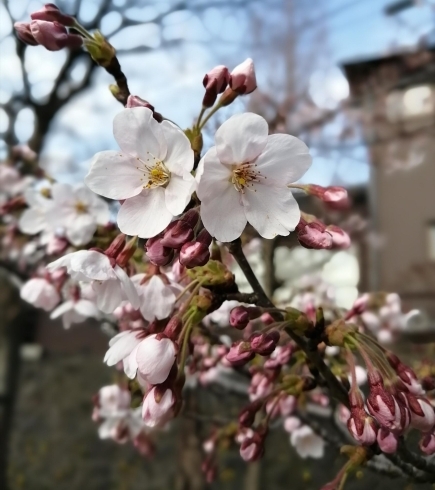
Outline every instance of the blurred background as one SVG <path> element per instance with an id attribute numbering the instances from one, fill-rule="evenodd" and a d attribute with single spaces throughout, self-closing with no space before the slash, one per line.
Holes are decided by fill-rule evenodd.
<path id="1" fill-rule="evenodd" d="M 350 307 L 359 291 L 394 291 L 401 295 L 404 310 L 419 309 L 422 313 L 406 334 L 406 342 L 426 342 L 435 325 L 435 0 L 150 0 L 67 0 L 55 2 L 63 11 L 75 15 L 88 30 L 100 29 L 115 47 L 132 93 L 150 101 L 159 112 L 187 128 L 198 115 L 203 94 L 202 77 L 215 65 L 224 64 L 231 69 L 248 57 L 254 58 L 259 89 L 225 109 L 208 128 L 205 144 L 210 145 L 215 128 L 232 113 L 249 110 L 261 114 L 268 120 L 271 130 L 296 135 L 309 145 L 315 161 L 303 181 L 325 186 L 338 184 L 347 188 L 353 205 L 345 210 L 326 210 L 309 197 L 300 198 L 303 209 L 346 228 L 354 242 L 347 252 L 291 250 L 287 240 L 275 239 L 261 257 L 263 276 L 263 282 L 269 294 L 279 298 L 303 276 L 315 273 L 336 287 L 339 306 Z M 111 382 L 112 371 L 101 363 L 109 339 L 97 324 L 81 324 L 68 331 L 19 300 L 20 276 L 3 246 L 0 257 L 0 487 L 18 489 L 161 489 L 206 489 L 200 473 L 201 456 L 200 435 L 207 421 L 184 417 L 167 432 L 160 434 L 155 459 L 146 461 L 131 448 L 100 440 L 91 418 L 91 397 L 103 385 Z M 41 46 L 28 48 L 14 38 L 13 22 L 25 20 L 45 2 L 22 0 L 1 0 L 0 11 L 0 160 L 10 158 L 13 146 L 27 144 L 40 155 L 40 165 L 61 182 L 81 182 L 95 152 L 117 147 L 112 135 L 112 119 L 121 108 L 107 88 L 113 80 L 81 51 L 46 52 Z M 215 488 L 246 489 L 316 488 L 334 474 L 336 454 L 329 453 L 318 476 L 318 463 L 298 460 L 283 433 L 273 435 L 264 462 L 246 467 L 235 453 L 227 456 Z M 219 406 L 220 393 L 197 397 L 191 403 Z M 369 484 L 375 488 L 386 484 L 378 479 Z M 235 414 L 240 404 L 236 394 L 233 402 Z M 351 488 L 367 488 L 366 481 Z"/>

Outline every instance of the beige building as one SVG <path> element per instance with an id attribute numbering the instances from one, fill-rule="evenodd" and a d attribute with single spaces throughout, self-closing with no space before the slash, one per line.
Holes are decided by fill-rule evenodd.
<path id="1" fill-rule="evenodd" d="M 406 308 L 420 308 L 435 320 L 435 48 L 430 48 L 344 64 L 344 70 L 350 85 L 352 104 L 359 113 L 362 133 L 369 150 L 371 162 L 371 179 L 368 189 L 368 200 L 374 233 L 368 246 L 367 263 L 361 265 L 369 270 L 361 289 L 397 291 L 402 297 Z"/>

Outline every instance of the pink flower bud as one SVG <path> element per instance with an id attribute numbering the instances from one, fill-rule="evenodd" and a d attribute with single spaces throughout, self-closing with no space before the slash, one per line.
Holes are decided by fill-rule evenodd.
<path id="1" fill-rule="evenodd" d="M 346 202 L 348 202 L 348 195 L 347 190 L 342 187 L 336 186 L 323 187 L 318 185 L 311 184 L 302 187 L 310 195 L 312 195 L 320 199 L 326 203 L 331 203 L 336 204 Z"/>
<path id="2" fill-rule="evenodd" d="M 351 407 L 350 412 L 350 417 L 347 422 L 348 429 L 354 439 L 364 445 L 371 445 L 376 441 L 377 433 L 377 427 L 374 419 L 367 414 L 364 409 L 364 405 L 361 393 L 360 391 L 351 390 L 350 395 L 350 403 Z"/>
<path id="3" fill-rule="evenodd" d="M 391 454 L 397 452 L 398 442 L 398 437 L 394 434 L 388 430 L 384 428 L 380 428 L 377 435 L 377 441 L 380 448 L 384 453 Z"/>
<path id="4" fill-rule="evenodd" d="M 179 260 L 182 265 L 189 269 L 194 267 L 206 265 L 210 258 L 210 253 L 209 249 L 212 239 L 211 235 L 204 228 L 199 234 L 195 242 L 188 242 L 183 245 L 181 249 L 180 254 Z"/>
<path id="5" fill-rule="evenodd" d="M 304 247 L 308 249 L 331 249 L 333 245 L 333 237 L 326 229 L 325 225 L 317 221 L 308 223 L 301 219 L 300 223 L 296 227 L 298 242 Z"/>
<path id="6" fill-rule="evenodd" d="M 176 349 L 174 342 L 168 338 L 154 334 L 145 338 L 137 347 L 136 358 L 139 373 L 145 380 L 151 384 L 158 384 L 162 383 L 167 379 L 175 361 Z"/>
<path id="7" fill-rule="evenodd" d="M 215 67 L 209 72 L 205 76 L 203 80 L 203 84 L 206 90 L 203 100 L 203 107 L 212 107 L 216 100 L 218 94 L 223 92 L 227 86 L 230 77 L 228 69 L 224 65 L 220 65 Z"/>
<path id="8" fill-rule="evenodd" d="M 254 64 L 251 58 L 247 58 L 244 62 L 240 64 L 231 72 L 229 81 L 229 85 L 233 91 L 241 95 L 246 95 L 254 91 L 257 87 L 255 71 Z"/>
<path id="9" fill-rule="evenodd" d="M 261 458 L 264 453 L 264 435 L 259 434 L 259 433 L 255 431 L 251 437 L 246 437 L 241 444 L 240 449 L 240 454 L 243 460 L 249 462 L 256 461 Z"/>
<path id="10" fill-rule="evenodd" d="M 165 328 L 164 333 L 164 335 L 170 339 L 175 340 L 178 336 L 181 331 L 183 324 L 181 318 L 177 316 L 173 316 L 169 321 Z"/>
<path id="11" fill-rule="evenodd" d="M 138 96 L 134 95 L 129 95 L 127 99 L 126 108 L 143 107 L 145 107 L 149 109 L 153 112 L 154 112 L 154 106 L 152 105 L 147 101 Z"/>
<path id="12" fill-rule="evenodd" d="M 237 306 L 230 311 L 230 317 L 229 321 L 231 326 L 237 329 L 242 330 L 247 326 L 250 320 L 257 318 L 261 315 L 261 309 L 256 307 Z"/>
<path id="13" fill-rule="evenodd" d="M 351 309 L 346 315 L 345 320 L 347 320 L 351 318 L 355 315 L 360 315 L 366 311 L 369 302 L 369 298 L 368 294 L 363 294 L 362 296 L 356 299 Z"/>
<path id="14" fill-rule="evenodd" d="M 121 234 L 117 235 L 106 250 L 104 252 L 107 257 L 116 259 L 121 251 L 123 250 L 125 243 L 125 235 L 121 233 Z"/>
<path id="15" fill-rule="evenodd" d="M 368 378 L 370 389 L 370 394 L 367 400 L 367 408 L 370 413 L 377 421 L 380 425 L 388 429 L 397 433 L 401 433 L 409 426 L 410 420 L 410 414 L 408 408 L 394 396 L 386 390 L 383 384 L 382 378 L 376 370 L 368 373 Z"/>
<path id="16" fill-rule="evenodd" d="M 75 18 L 69 15 L 62 13 L 58 7 L 51 3 L 47 3 L 49 4 L 45 4 L 43 8 L 30 14 L 31 20 L 39 20 L 51 22 L 57 22 L 65 26 L 70 27 L 75 26 Z"/>
<path id="17" fill-rule="evenodd" d="M 33 46 L 38 45 L 38 41 L 36 41 L 32 34 L 30 27 L 30 23 L 20 22 L 15 22 L 14 24 L 14 28 L 16 32 L 18 38 L 25 43 Z"/>
<path id="18" fill-rule="evenodd" d="M 343 230 L 339 227 L 334 225 L 330 225 L 325 228 L 327 232 L 332 235 L 332 239 L 333 241 L 332 245 L 332 249 L 345 249 L 349 248 L 351 244 L 351 240 L 348 234 Z"/>
<path id="19" fill-rule="evenodd" d="M 423 432 L 430 432 L 434 428 L 435 422 L 435 410 L 427 399 L 420 397 L 418 398 L 411 394 L 402 392 L 401 394 L 404 401 L 409 409 L 411 417 L 411 426 Z"/>
<path id="20" fill-rule="evenodd" d="M 263 404 L 262 400 L 258 400 L 251 403 L 247 406 L 243 408 L 239 415 L 239 423 L 242 427 L 249 428 L 254 424 L 256 415 L 261 408 Z"/>
<path id="21" fill-rule="evenodd" d="M 72 49 L 81 47 L 83 44 L 83 38 L 76 34 L 69 34 L 65 27 L 58 22 L 50 22 L 42 20 L 33 20 L 30 24 L 31 33 L 36 41 L 50 51 L 57 51 L 67 47 Z"/>
<path id="22" fill-rule="evenodd" d="M 435 454 L 435 434 L 433 431 L 432 433 L 424 434 L 419 444 L 421 451 L 427 455 L 431 455 Z"/>
<path id="23" fill-rule="evenodd" d="M 178 220 L 170 223 L 164 232 L 163 238 L 161 240 L 162 245 L 169 248 L 178 249 L 182 247 L 186 242 L 191 242 L 194 237 L 194 232 L 192 228 L 185 222 L 181 220 Z"/>
<path id="24" fill-rule="evenodd" d="M 155 452 L 155 448 L 153 443 L 149 436 L 145 432 L 141 432 L 140 434 L 136 436 L 133 440 L 133 444 L 134 446 L 141 456 L 148 457 L 152 457 Z"/>
<path id="25" fill-rule="evenodd" d="M 137 249 L 137 238 L 133 237 L 126 243 L 122 250 L 116 258 L 116 263 L 121 267 L 126 267 L 130 260 L 133 256 Z"/>
<path id="26" fill-rule="evenodd" d="M 142 409 L 142 417 L 146 425 L 150 427 L 160 427 L 166 424 L 174 415 L 173 409 L 175 402 L 175 397 L 173 391 L 170 389 L 164 389 L 164 391 L 155 387 L 153 387 L 144 398 Z"/>
<path id="27" fill-rule="evenodd" d="M 400 379 L 406 387 L 411 394 L 418 396 L 424 394 L 424 391 L 415 374 L 413 370 L 408 366 L 402 363 L 399 358 L 395 355 L 393 353 L 389 352 L 387 356 L 389 363 L 393 368 Z"/>
<path id="28" fill-rule="evenodd" d="M 230 349 L 227 355 L 226 354 L 226 359 L 234 366 L 242 366 L 244 365 L 255 357 L 255 353 L 252 350 L 249 342 L 238 341 L 233 344 Z"/>
<path id="29" fill-rule="evenodd" d="M 170 263 L 173 259 L 174 255 L 174 251 L 172 248 L 164 247 L 161 241 L 161 237 L 155 237 L 147 240 L 146 247 L 146 254 L 152 263 L 158 266 L 164 266 Z"/>
<path id="30" fill-rule="evenodd" d="M 250 340 L 251 346 L 255 353 L 263 356 L 267 356 L 271 354 L 275 349 L 280 338 L 279 332 L 275 330 L 270 332 L 266 334 L 254 334 Z"/>

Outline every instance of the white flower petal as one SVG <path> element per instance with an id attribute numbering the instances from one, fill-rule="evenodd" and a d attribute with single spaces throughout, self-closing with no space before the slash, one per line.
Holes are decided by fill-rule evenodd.
<path id="1" fill-rule="evenodd" d="M 219 182 L 225 186 L 232 185 L 230 182 L 232 174 L 232 170 L 227 166 L 222 164 L 219 159 L 217 154 L 216 147 L 212 147 L 204 156 L 201 160 L 198 167 L 196 178 L 198 183 L 199 181 L 197 192 L 199 198 L 204 201 L 219 194 L 215 192 L 216 187 L 216 182 Z"/>
<path id="2" fill-rule="evenodd" d="M 266 185 L 271 185 L 272 181 L 274 185 L 285 185 L 295 182 L 303 176 L 310 166 L 312 162 L 312 158 L 306 145 L 299 139 L 293 136 L 286 134 L 276 134 L 268 136 L 266 146 L 256 161 L 257 169 L 263 175 L 267 177 Z"/>
<path id="3" fill-rule="evenodd" d="M 151 110 L 144 107 L 135 107 L 124 110 L 115 116 L 113 124 L 113 130 L 115 138 L 123 152 L 128 153 L 129 155 L 143 159 L 147 158 L 148 152 L 158 160 L 164 160 L 166 156 L 167 148 L 162 129 L 154 118 Z"/>
<path id="4" fill-rule="evenodd" d="M 50 315 L 50 319 L 55 319 L 63 315 L 67 312 L 73 309 L 74 305 L 73 301 L 69 300 L 61 304 L 55 309 L 54 309 Z"/>
<path id="5" fill-rule="evenodd" d="M 151 335 L 144 339 L 138 346 L 136 358 L 138 365 L 138 369 L 143 377 L 145 377 L 150 384 L 160 384 L 166 380 L 174 363 L 176 354 L 174 344 L 169 338 L 156 339 L 156 335 Z"/>
<path id="6" fill-rule="evenodd" d="M 73 188 L 69 184 L 63 183 L 55 183 L 52 185 L 51 192 L 52 198 L 56 206 L 62 206 L 66 204 L 72 206 L 73 206 L 76 200 L 74 195 Z"/>
<path id="7" fill-rule="evenodd" d="M 166 207 L 165 200 L 165 193 L 163 187 L 159 187 L 154 189 L 144 191 L 139 195 L 124 202 L 119 211 L 117 220 L 120 231 L 128 235 L 138 236 L 141 238 L 148 238 L 153 237 L 165 229 L 170 222 L 173 216 Z"/>
<path id="8" fill-rule="evenodd" d="M 93 158 L 90 169 L 85 178 L 86 185 L 95 193 L 111 199 L 126 199 L 137 195 L 143 190 L 143 172 L 138 168 L 140 163 L 137 159 L 127 154 L 117 151 L 104 151 L 96 154 Z"/>
<path id="9" fill-rule="evenodd" d="M 104 362 L 109 366 L 115 365 L 116 364 L 130 355 L 130 354 L 141 341 L 138 337 L 138 331 L 130 330 L 129 331 L 125 331 L 118 334 L 111 339 L 109 343 L 110 348 L 108 350 L 104 358 Z"/>
<path id="10" fill-rule="evenodd" d="M 91 280 L 95 280 L 104 281 L 104 280 L 116 278 L 116 276 L 110 263 L 109 257 L 99 252 L 91 250 L 81 250 L 76 252 L 69 254 L 70 269 L 81 273 Z M 49 265 L 53 266 L 57 262 L 62 266 L 61 258 Z M 62 258 L 65 259 L 67 255 Z"/>
<path id="11" fill-rule="evenodd" d="M 244 209 L 241 203 L 241 194 L 235 190 L 232 184 L 227 182 L 215 182 L 213 189 L 213 194 L 206 199 L 202 201 L 200 213 L 204 226 L 211 235 L 221 242 L 228 242 L 234 240 L 240 236 L 246 225 L 247 221 Z"/>
<path id="12" fill-rule="evenodd" d="M 262 185 L 255 185 L 256 192 L 252 191 L 248 191 L 242 194 L 246 218 L 249 222 L 259 233 L 264 238 L 273 238 L 277 235 L 285 236 L 295 229 L 300 219 L 300 211 L 297 203 L 289 189 L 285 188 L 273 188 Z"/>
<path id="13" fill-rule="evenodd" d="M 97 228 L 97 224 L 92 216 L 88 214 L 77 214 L 73 220 L 67 224 L 65 233 L 68 239 L 73 245 L 77 246 L 84 245 L 90 242 Z"/>
<path id="14" fill-rule="evenodd" d="M 40 210 L 36 208 L 29 208 L 24 211 L 21 216 L 19 222 L 19 227 L 21 232 L 31 235 L 36 234 L 40 232 L 45 229 L 47 224 L 46 221 L 45 214 Z"/>
<path id="15" fill-rule="evenodd" d="M 167 151 L 164 163 L 167 168 L 170 172 L 180 176 L 182 176 L 192 171 L 194 163 L 194 154 L 189 140 L 182 130 L 172 123 L 166 120 L 164 120 L 159 124 L 167 144 Z"/>
<path id="16" fill-rule="evenodd" d="M 137 344 L 130 354 L 126 357 L 123 358 L 123 365 L 125 374 L 131 379 L 134 379 L 136 375 L 138 366 L 136 358 L 137 349 L 139 344 Z"/>
<path id="17" fill-rule="evenodd" d="M 166 207 L 174 216 L 181 214 L 191 199 L 191 196 L 195 189 L 196 183 L 195 179 L 191 174 L 187 174 L 183 177 L 179 177 L 178 175 L 172 175 L 169 183 L 165 190 L 165 199 Z"/>
<path id="18" fill-rule="evenodd" d="M 118 278 L 120 282 L 126 296 L 129 301 L 133 307 L 133 308 L 138 309 L 140 305 L 139 295 L 135 286 L 129 277 L 122 268 L 116 265 L 114 269 L 114 272 Z"/>
<path id="19" fill-rule="evenodd" d="M 142 291 L 142 300 L 140 310 L 142 314 L 147 321 L 152 321 L 156 318 L 161 319 L 167 318 L 172 312 L 175 302 L 176 296 L 170 286 L 165 284 L 159 276 L 155 275 L 145 284 L 141 287 Z"/>
<path id="20" fill-rule="evenodd" d="M 112 313 L 120 304 L 124 300 L 124 295 L 122 290 L 120 281 L 116 279 L 101 281 L 95 281 L 92 283 L 92 287 L 96 294 L 96 303 L 99 309 L 105 313 Z"/>
<path id="21" fill-rule="evenodd" d="M 216 148 L 220 161 L 225 164 L 238 164 L 254 160 L 262 152 L 266 145 L 268 134 L 268 125 L 265 119 L 257 114 L 250 113 L 236 114 L 230 118 L 220 126 L 215 135 Z"/>
<path id="22" fill-rule="evenodd" d="M 80 299 L 75 303 L 74 308 L 76 312 L 85 317 L 90 317 L 97 318 L 101 315 L 100 314 L 97 308 L 94 303 L 88 300 L 82 299 Z"/>

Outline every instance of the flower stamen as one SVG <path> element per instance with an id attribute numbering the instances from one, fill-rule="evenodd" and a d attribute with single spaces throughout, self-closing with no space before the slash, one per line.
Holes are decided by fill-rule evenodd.
<path id="1" fill-rule="evenodd" d="M 239 192 L 244 193 L 246 189 L 255 191 L 255 189 L 248 189 L 253 187 L 255 182 L 259 182 L 261 177 L 263 177 L 259 171 L 255 170 L 256 165 L 251 162 L 246 162 L 236 166 L 236 167 L 233 171 L 230 179 L 235 188 Z"/>

